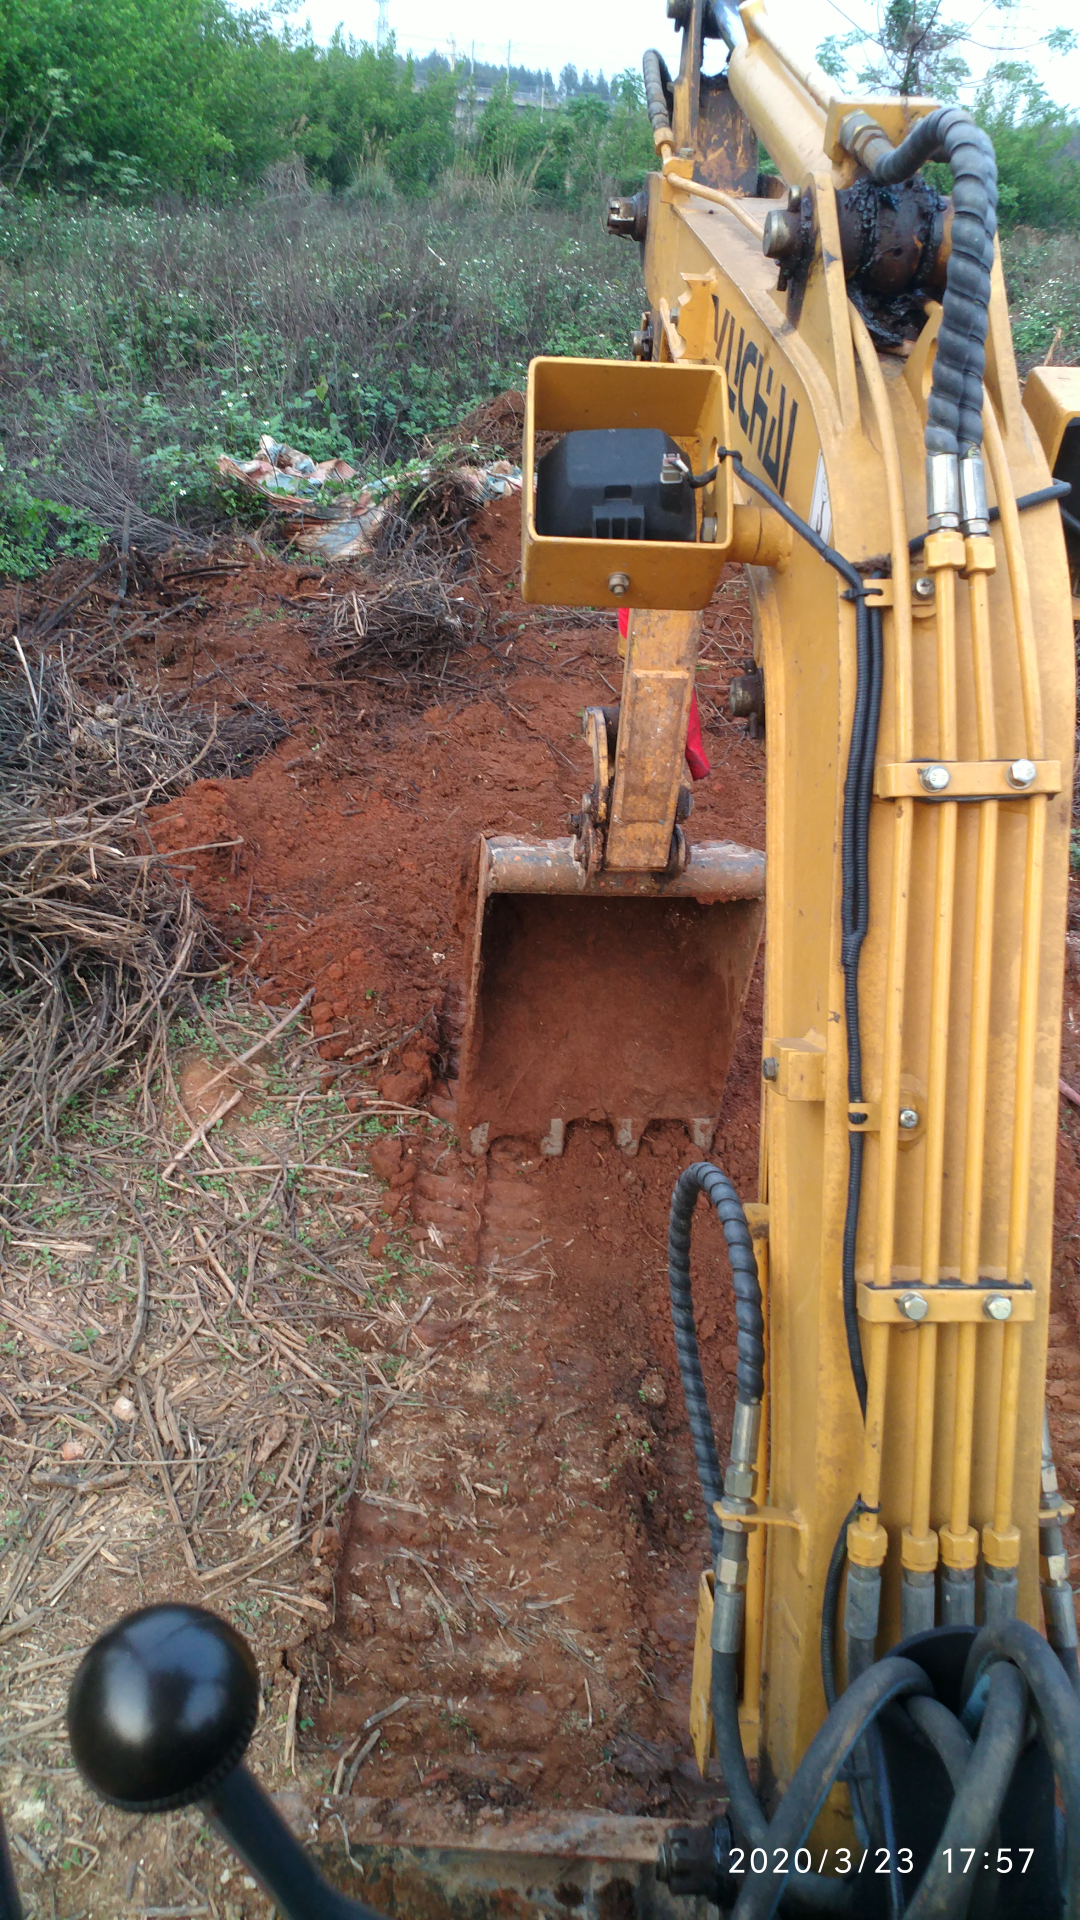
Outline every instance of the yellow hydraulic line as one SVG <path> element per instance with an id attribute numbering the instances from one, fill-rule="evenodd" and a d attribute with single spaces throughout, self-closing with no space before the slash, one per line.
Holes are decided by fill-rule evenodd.
<path id="1" fill-rule="evenodd" d="M 1022 542 L 1019 517 L 999 426 L 992 405 L 987 401 L 983 411 L 984 444 L 1000 517 L 1000 524 L 1009 578 L 1016 634 L 1025 734 L 1025 752 L 1032 759 L 1041 758 L 1043 750 L 1042 703 L 1026 559 Z"/>
<path id="2" fill-rule="evenodd" d="M 1027 818 L 1017 1037 L 1016 1071 L 1006 1274 L 1009 1284 L 1020 1284 L 1024 1275 L 1030 1181 L 1031 1138 L 1037 1029 L 1038 977 L 1047 797 L 1034 794 L 1026 800 Z M 992 406 L 984 406 L 984 439 L 997 502 L 1009 576 L 1016 632 L 1027 756 L 1040 759 L 1044 745 L 1041 696 L 1028 575 L 1016 505 L 999 426 Z"/>
<path id="3" fill-rule="evenodd" d="M 977 842 L 968 1088 L 961 1218 L 960 1279 L 966 1284 L 976 1284 L 979 1278 L 990 1014 L 990 1004 L 998 829 L 998 801 L 988 799 L 980 805 Z M 971 538 L 966 542 L 974 692 L 978 758 L 991 761 L 998 755 L 993 691 L 988 592 L 988 574 L 995 564 L 991 540 Z"/>
<path id="4" fill-rule="evenodd" d="M 901 1560 L 914 1571 L 932 1571 L 937 1559 L 937 1538 L 930 1526 L 930 1510 L 933 1458 L 934 1413 L 938 1327 L 931 1322 L 919 1326 L 917 1337 L 916 1412 L 912 1482 L 911 1529 L 904 1529 Z"/>
<path id="5" fill-rule="evenodd" d="M 929 1020 L 929 1052 L 925 1142 L 921 1276 L 926 1285 L 936 1285 L 939 1280 L 947 1068 L 954 909 L 957 826 L 957 802 L 945 801 L 937 806 L 938 823 Z M 956 548 L 951 540 L 929 546 L 928 563 L 934 569 L 938 676 L 938 755 L 946 764 L 957 759 L 956 654 Z"/>
<path id="6" fill-rule="evenodd" d="M 1047 801 L 1045 794 L 1028 798 L 1023 896 L 1016 1062 L 1006 1273 L 1009 1284 L 1020 1284 L 1024 1278 L 1029 1200 L 1038 998 L 1038 976 Z M 1016 504 L 1000 430 L 991 402 L 984 403 L 984 441 L 998 507 L 1010 585 L 1016 635 L 1027 756 L 1038 759 L 1044 747 L 1041 691 L 1027 568 Z M 1012 1322 L 1003 1329 L 1001 1378 L 993 1528 L 983 1530 L 988 1559 L 1000 1565 L 1016 1565 L 1020 1541 L 1012 1521 L 1022 1328 Z"/>
<path id="7" fill-rule="evenodd" d="M 1006 1265 L 1006 1279 L 1011 1286 L 1021 1284 L 1024 1278 L 1030 1183 L 1030 1169 L 1038 1000 L 1040 943 L 1047 795 L 1034 795 L 1026 800 L 1027 826 L 1024 883 L 1011 1176 Z"/>
<path id="8" fill-rule="evenodd" d="M 997 1565 L 1017 1565 L 1019 1558 L 1019 1534 L 1012 1524 L 1012 1516 L 1015 1470 L 1015 1449 L 1019 1402 L 1022 1325 L 1018 1322 L 1009 1322 L 1002 1328 L 1002 1358 L 993 1529 L 984 1529 L 984 1548 L 988 1549 L 987 1558 Z"/>
<path id="9" fill-rule="evenodd" d="M 944 802 L 938 806 L 937 852 L 929 1020 L 929 1049 L 925 1131 L 921 1275 L 927 1286 L 937 1285 L 940 1277 L 942 1203 L 958 811 L 956 802 Z M 940 758 L 947 763 L 957 758 L 956 659 L 956 573 L 965 556 L 959 533 L 931 534 L 926 543 L 926 562 L 935 579 L 938 681 L 938 745 Z M 970 1488 L 974 1400 L 974 1343 L 964 1343 L 962 1327 L 958 1350 L 958 1374 L 953 1449 L 951 1526 L 941 1530 L 941 1550 L 947 1565 L 954 1567 L 968 1564 L 967 1511 Z M 928 1489 L 917 1483 L 913 1492 L 920 1505 L 930 1499 Z M 924 1380 L 931 1373 L 931 1356 L 919 1354 Z M 916 1442 L 917 1454 L 925 1473 L 928 1452 Z"/>
<path id="10" fill-rule="evenodd" d="M 973 1568 L 977 1555 L 977 1538 L 969 1525 L 970 1492 L 975 1389 L 976 1337 L 979 1330 L 974 1322 L 960 1323 L 957 1332 L 957 1349 L 954 1441 L 949 1525 L 941 1530 L 942 1551 L 946 1564 L 956 1568 Z"/>
<path id="11" fill-rule="evenodd" d="M 759 240 L 763 237 L 763 225 L 748 212 L 736 196 L 719 189 L 712 188 L 673 170 L 672 164 L 674 160 L 673 139 L 668 128 L 662 132 L 670 137 L 655 142 L 661 159 L 664 180 L 672 187 L 712 204 L 718 205 L 730 212 Z"/>

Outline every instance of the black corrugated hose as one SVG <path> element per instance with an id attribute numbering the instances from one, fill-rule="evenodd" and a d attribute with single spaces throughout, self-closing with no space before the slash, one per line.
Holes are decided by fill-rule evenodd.
<path id="1" fill-rule="evenodd" d="M 704 1193 L 721 1219 L 731 1265 L 737 1325 L 737 1397 L 744 1402 L 760 1403 L 764 1389 L 764 1323 L 756 1260 L 746 1216 L 734 1187 L 721 1170 L 709 1162 L 696 1162 L 681 1173 L 672 1195 L 668 1243 L 668 1272 L 674 1337 L 688 1419 L 714 1554 L 720 1549 L 722 1529 L 713 1507 L 723 1494 L 723 1481 L 701 1367 L 694 1313 L 689 1259 L 693 1211 L 700 1193 Z"/>
<path id="2" fill-rule="evenodd" d="M 669 97 L 671 90 L 671 76 L 662 55 L 656 49 L 648 49 L 643 56 L 643 76 L 647 110 L 654 133 L 670 127 L 671 111 Z"/>
<path id="3" fill-rule="evenodd" d="M 963 108 L 945 105 L 919 120 L 898 148 L 871 156 L 868 170 L 881 185 L 895 185 L 910 178 L 927 161 L 944 160 L 952 170 L 954 214 L 942 318 L 928 404 L 925 442 L 927 454 L 950 454 L 961 458 L 981 449 L 984 363 L 994 237 L 996 232 L 997 174 L 993 143 Z"/>

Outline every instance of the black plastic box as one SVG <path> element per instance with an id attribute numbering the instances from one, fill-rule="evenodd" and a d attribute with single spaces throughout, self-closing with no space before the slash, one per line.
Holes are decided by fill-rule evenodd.
<path id="1" fill-rule="evenodd" d="M 537 462 L 536 531 L 545 536 L 623 540 L 695 541 L 696 513 L 693 491 L 687 478 L 682 484 L 660 483 L 664 455 L 675 455 L 685 466 L 685 458 L 674 439 L 658 428 L 626 428 L 569 432 Z"/>

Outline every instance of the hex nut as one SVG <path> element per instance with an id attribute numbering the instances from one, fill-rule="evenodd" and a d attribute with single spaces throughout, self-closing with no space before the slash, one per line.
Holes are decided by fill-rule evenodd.
<path id="1" fill-rule="evenodd" d="M 898 1118 L 898 1123 L 901 1129 L 908 1131 L 916 1130 L 920 1123 L 920 1116 L 915 1108 L 905 1107 L 900 1110 Z"/>
<path id="2" fill-rule="evenodd" d="M 732 1464 L 725 1470 L 724 1483 L 725 1499 L 739 1498 L 750 1501 L 754 1498 L 756 1471 L 753 1466 L 739 1466 Z"/>
<path id="3" fill-rule="evenodd" d="M 997 1322 L 1003 1322 L 1012 1317 L 1013 1303 L 1006 1295 L 996 1294 L 987 1297 L 983 1303 L 983 1311 L 987 1318 Z"/>
<path id="4" fill-rule="evenodd" d="M 616 597 L 623 597 L 630 591 L 630 578 L 625 572 L 613 572 L 608 578 L 608 589 Z"/>
<path id="5" fill-rule="evenodd" d="M 921 768 L 919 774 L 920 783 L 926 792 L 937 794 L 943 792 L 949 785 L 951 781 L 951 775 L 948 768 L 940 764 L 933 764 Z"/>
<path id="6" fill-rule="evenodd" d="M 916 1292 L 909 1292 L 899 1296 L 898 1305 L 901 1312 L 907 1319 L 917 1323 L 925 1320 L 929 1312 L 929 1303 L 923 1294 Z"/>
<path id="7" fill-rule="evenodd" d="M 1037 775 L 1037 768 L 1034 762 L 1025 756 L 1014 761 L 1007 770 L 1007 776 L 1008 784 L 1015 789 L 1022 790 L 1030 787 Z"/>
<path id="8" fill-rule="evenodd" d="M 762 1059 L 762 1076 L 768 1081 L 776 1081 L 778 1077 L 779 1065 L 778 1061 L 773 1055 Z"/>

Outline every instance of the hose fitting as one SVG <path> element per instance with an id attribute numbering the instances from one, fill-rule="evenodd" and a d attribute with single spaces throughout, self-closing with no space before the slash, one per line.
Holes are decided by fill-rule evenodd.
<path id="1" fill-rule="evenodd" d="M 960 524 L 961 493 L 959 463 L 953 453 L 928 453 L 925 460 L 928 525 L 930 532 L 959 529 Z"/>
<path id="2" fill-rule="evenodd" d="M 989 536 L 990 523 L 984 463 L 980 452 L 971 452 L 962 456 L 959 462 L 959 491 L 961 528 L 966 537 Z"/>

